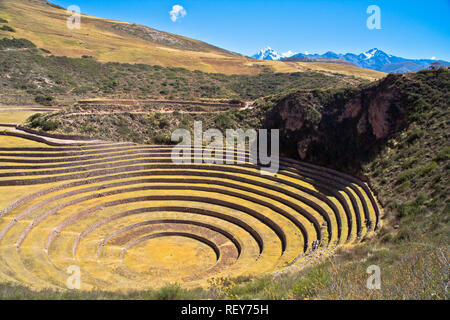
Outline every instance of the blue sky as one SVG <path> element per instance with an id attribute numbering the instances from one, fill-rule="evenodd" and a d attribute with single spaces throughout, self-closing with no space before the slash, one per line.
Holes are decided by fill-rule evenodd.
<path id="1" fill-rule="evenodd" d="M 83 13 L 101 17 L 141 24 L 160 30 L 182 35 L 207 42 L 226 49 L 248 55 L 252 55 L 265 46 L 270 46 L 281 53 L 291 50 L 296 52 L 323 53 L 330 50 L 339 53 L 353 52 L 359 53 L 375 47 L 394 55 L 410 58 L 436 58 L 450 61 L 450 0 L 433 0 L 429 1 L 403 0 L 333 0 L 324 1 L 320 0 L 274 0 L 270 1 L 258 0 L 152 0 L 49 0 L 64 7 L 74 4 L 80 7 Z M 377 5 L 381 10 L 381 30 L 369 30 L 365 24 L 369 15 L 365 12 L 370 5 Z M 185 8 L 187 14 L 173 22 L 169 14 L 175 4 Z"/>

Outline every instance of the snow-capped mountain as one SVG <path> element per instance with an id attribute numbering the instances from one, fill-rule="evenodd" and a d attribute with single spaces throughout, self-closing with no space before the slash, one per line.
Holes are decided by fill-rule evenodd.
<path id="1" fill-rule="evenodd" d="M 338 54 L 331 51 L 327 52 L 324 54 L 312 54 L 300 53 L 291 56 L 293 57 L 313 59 L 343 59 L 359 67 L 385 72 L 403 73 L 410 72 L 415 72 L 429 67 L 431 63 L 436 62 L 436 61 L 447 67 L 450 66 L 449 62 L 441 60 L 423 59 L 407 59 L 390 55 L 376 48 L 371 49 L 358 55 L 352 53 L 342 54 Z M 279 54 L 272 56 L 272 59 L 264 59 L 263 55 L 253 58 L 268 60 L 280 60 L 286 58 Z M 276 51 L 272 49 L 271 50 L 276 53 Z"/>
<path id="2" fill-rule="evenodd" d="M 280 60 L 282 57 L 278 52 L 274 50 L 270 47 L 265 47 L 267 48 L 262 49 L 256 54 L 251 57 L 257 59 L 262 60 Z"/>
<path id="3" fill-rule="evenodd" d="M 280 54 L 276 51 L 274 50 L 270 47 L 266 47 L 258 52 L 258 53 L 251 57 L 256 59 L 263 60 L 278 60 L 291 57 L 297 53 L 290 51 Z"/>

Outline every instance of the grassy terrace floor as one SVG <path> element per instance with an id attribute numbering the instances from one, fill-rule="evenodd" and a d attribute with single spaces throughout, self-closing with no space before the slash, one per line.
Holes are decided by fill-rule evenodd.
<path id="1" fill-rule="evenodd" d="M 244 162 L 247 154 L 237 153 L 238 165 L 199 164 L 179 165 L 171 163 L 171 147 L 128 144 L 91 144 L 52 146 L 16 137 L 0 136 L 0 281 L 27 286 L 34 289 L 65 289 L 68 267 L 75 264 L 81 268 L 82 290 L 129 291 L 163 287 L 169 283 L 181 283 L 185 288 L 205 287 L 217 278 L 261 275 L 283 270 L 287 267 L 301 267 L 311 262 L 316 255 L 327 255 L 337 248 L 357 243 L 372 233 L 378 226 L 380 213 L 373 195 L 365 183 L 347 175 L 309 164 L 286 159 L 280 159 L 280 172 L 273 176 L 261 175 L 258 167 Z M 194 149 L 193 157 L 199 156 L 199 151 Z"/>

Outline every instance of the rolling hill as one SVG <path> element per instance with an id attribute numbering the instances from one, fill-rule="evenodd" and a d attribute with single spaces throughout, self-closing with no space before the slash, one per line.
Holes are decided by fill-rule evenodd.
<path id="1" fill-rule="evenodd" d="M 213 73 L 234 74 L 258 74 L 266 68 L 270 68 L 277 72 L 321 71 L 330 72 L 338 72 L 372 80 L 383 77 L 384 73 L 377 72 L 351 67 L 341 70 L 335 70 L 335 66 L 324 64 L 317 66 L 311 66 L 300 63 L 289 63 L 277 61 L 262 61 L 249 58 L 239 54 L 227 51 L 200 41 L 160 31 L 144 26 L 83 15 L 81 19 L 82 28 L 71 30 L 66 26 L 68 15 L 65 9 L 43 0 L 0 0 L 0 38 L 7 37 L 25 38 L 56 56 L 64 56 L 78 58 L 84 56 L 91 56 L 102 62 L 138 63 L 168 67 L 177 67 Z"/>

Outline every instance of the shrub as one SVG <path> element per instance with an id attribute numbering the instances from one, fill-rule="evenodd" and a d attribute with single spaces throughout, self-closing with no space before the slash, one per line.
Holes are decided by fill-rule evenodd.
<path id="1" fill-rule="evenodd" d="M 172 144 L 171 137 L 168 136 L 163 134 L 159 134 L 155 136 L 154 139 L 153 138 L 155 144 L 160 144 L 165 145 Z"/>
<path id="2" fill-rule="evenodd" d="M 407 143 L 411 144 L 412 143 L 424 136 L 424 131 L 418 128 L 416 128 L 409 133 L 406 139 Z"/>
<path id="3" fill-rule="evenodd" d="M 57 129 L 59 125 L 57 121 L 49 120 L 45 120 L 42 124 L 42 130 L 45 131 L 53 131 Z"/>
<path id="4" fill-rule="evenodd" d="M 444 147 L 444 148 L 440 150 L 434 158 L 433 160 L 437 162 L 445 161 L 446 160 L 450 160 L 450 147 Z"/>
<path id="5" fill-rule="evenodd" d="M 414 165 L 418 163 L 421 159 L 419 157 L 415 156 L 415 157 L 410 158 L 406 160 L 404 164 L 402 166 L 403 169 L 407 169 L 412 167 Z"/>
<path id="6" fill-rule="evenodd" d="M 14 31 L 16 30 L 11 27 L 6 25 L 2 25 L 4 26 L 0 27 L 0 30 L 11 32 L 16 32 Z"/>
<path id="7" fill-rule="evenodd" d="M 411 185 L 411 182 L 410 181 L 406 181 L 402 183 L 398 189 L 398 191 L 402 193 L 407 191 L 407 189 L 408 191 Z"/>
<path id="8" fill-rule="evenodd" d="M 230 116 L 229 114 L 223 113 L 217 116 L 215 120 L 215 124 L 218 129 L 224 131 L 227 129 L 235 128 L 234 127 L 234 122 Z"/>
<path id="9" fill-rule="evenodd" d="M 159 123 L 159 127 L 162 129 L 168 126 L 169 126 L 170 122 L 167 118 L 162 118 Z"/>
<path id="10" fill-rule="evenodd" d="M 45 106 L 51 106 L 53 101 L 53 97 L 49 96 L 44 96 L 40 95 L 35 97 L 35 102 Z"/>
<path id="11" fill-rule="evenodd" d="M 36 48 L 36 46 L 30 41 L 26 39 L 18 39 L 14 38 L 10 39 L 6 38 L 4 38 L 0 40 L 0 49 L 15 48 L 19 49 L 22 48 Z"/>
<path id="12" fill-rule="evenodd" d="M 57 129 L 59 125 L 58 121 L 48 119 L 48 117 L 44 116 L 44 118 L 41 114 L 37 113 L 29 117 L 27 120 L 28 123 L 31 128 L 39 128 L 43 130 L 44 131 L 53 131 Z"/>
<path id="13" fill-rule="evenodd" d="M 116 79 L 107 79 L 103 81 L 102 86 L 102 91 L 105 93 L 113 93 L 115 89 L 119 86 L 119 81 Z"/>
<path id="14" fill-rule="evenodd" d="M 26 120 L 27 123 L 31 123 L 37 119 L 37 118 L 41 117 L 42 114 L 40 113 L 36 113 L 32 115 Z"/>

